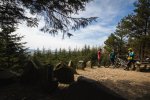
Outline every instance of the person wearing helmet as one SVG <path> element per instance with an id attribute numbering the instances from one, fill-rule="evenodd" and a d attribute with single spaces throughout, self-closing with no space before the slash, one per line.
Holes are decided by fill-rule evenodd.
<path id="1" fill-rule="evenodd" d="M 127 60 L 128 58 L 127 68 L 126 66 L 125 70 L 129 70 L 129 68 L 130 68 L 132 63 L 134 63 L 134 59 L 135 53 L 134 53 L 132 48 L 129 48 L 128 51 L 128 55 Z"/>

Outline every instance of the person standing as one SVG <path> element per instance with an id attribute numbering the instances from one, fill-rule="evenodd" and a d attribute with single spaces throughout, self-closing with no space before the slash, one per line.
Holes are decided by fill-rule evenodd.
<path id="1" fill-rule="evenodd" d="M 134 53 L 132 48 L 130 48 L 128 49 L 129 53 L 128 51 L 128 58 L 127 56 L 128 61 L 127 65 L 125 69 L 125 70 L 129 70 L 129 69 L 134 62 L 134 59 L 135 53 Z"/>
<path id="2" fill-rule="evenodd" d="M 113 49 L 109 56 L 110 57 L 111 65 L 114 66 L 116 56 L 114 51 Z"/>
<path id="3" fill-rule="evenodd" d="M 101 56 L 102 52 L 101 54 L 102 50 L 101 48 L 100 48 L 97 53 L 98 65 L 99 68 L 101 65 Z"/>

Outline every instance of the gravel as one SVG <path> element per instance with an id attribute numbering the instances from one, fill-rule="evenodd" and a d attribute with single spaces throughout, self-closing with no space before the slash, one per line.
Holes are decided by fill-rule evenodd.
<path id="1" fill-rule="evenodd" d="M 129 100 L 150 100 L 150 74 L 149 72 L 145 72 L 127 71 L 122 69 L 116 68 L 115 69 L 111 68 L 101 68 L 95 67 L 93 68 L 85 68 L 85 70 L 77 70 L 77 71 L 79 75 L 75 75 L 75 79 L 76 79 L 80 76 L 83 76 L 88 78 L 93 79 L 103 84 L 117 93 L 126 98 Z"/>

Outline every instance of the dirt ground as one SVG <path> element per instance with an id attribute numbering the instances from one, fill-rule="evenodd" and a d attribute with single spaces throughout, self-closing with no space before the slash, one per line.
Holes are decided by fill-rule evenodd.
<path id="1" fill-rule="evenodd" d="M 85 70 L 77 70 L 78 75 L 75 75 L 75 79 L 76 81 L 79 76 L 83 76 L 97 81 L 109 88 L 120 95 L 128 100 L 150 100 L 150 72 L 142 72 L 130 71 L 126 71 L 122 69 L 117 68 L 117 69 L 110 68 L 106 68 L 100 67 L 102 68 L 95 67 L 93 68 L 85 68 Z M 62 99 L 67 93 L 63 90 L 67 90 L 67 87 L 70 85 L 59 84 L 59 88 L 53 92 L 44 92 L 38 89 L 38 87 L 29 86 L 21 86 L 21 85 L 17 83 L 8 86 L 2 87 L 0 87 L 0 100 L 65 100 L 67 99 Z M 94 99 L 92 100 L 96 100 L 98 99 Z M 92 99 L 87 99 L 90 100 Z"/>
<path id="2" fill-rule="evenodd" d="M 96 67 L 92 68 L 85 68 L 85 70 L 78 70 L 76 71 L 80 74 L 79 75 L 75 75 L 76 79 L 80 76 L 84 76 L 88 78 L 93 79 L 97 81 L 98 81 L 122 96 L 129 100 L 150 100 L 150 73 L 146 72 L 145 72 L 127 71 L 122 69 L 106 68 L 99 68 Z"/>

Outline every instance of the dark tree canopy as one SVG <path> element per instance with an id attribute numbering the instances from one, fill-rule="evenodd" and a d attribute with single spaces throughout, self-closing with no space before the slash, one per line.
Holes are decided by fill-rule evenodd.
<path id="1" fill-rule="evenodd" d="M 26 21 L 27 22 L 27 26 L 34 27 L 34 26 L 38 26 L 38 21 L 37 16 L 40 16 L 44 17 L 45 24 L 41 30 L 42 31 L 47 32 L 51 34 L 55 34 L 59 32 L 57 31 L 61 31 L 63 33 L 68 33 L 70 29 L 76 30 L 80 28 L 80 27 L 84 27 L 91 23 L 92 21 L 96 19 L 96 17 L 84 18 L 76 18 L 72 17 L 73 14 L 77 14 L 80 11 L 84 11 L 85 9 L 86 4 L 93 0 L 1 0 L 0 3 L 0 27 L 2 27 L 1 25 L 9 19 L 5 19 L 3 18 L 3 14 L 6 10 L 9 11 L 8 15 L 12 15 L 13 16 L 9 16 L 15 18 L 12 20 L 16 23 L 13 23 L 16 25 L 22 21 Z M 25 14 L 25 10 L 29 9 L 27 10 L 29 10 L 31 14 L 36 16 L 36 17 L 29 17 Z M 9 23 L 9 21 L 6 22 Z"/>
<path id="2" fill-rule="evenodd" d="M 19 71 L 22 67 L 26 60 L 28 55 L 27 55 L 26 51 L 27 49 L 22 45 L 26 44 L 20 42 L 23 37 L 21 36 L 17 36 L 20 34 L 14 34 L 15 30 L 18 28 L 18 24 L 23 22 L 24 20 L 27 24 L 27 26 L 32 27 L 38 26 L 40 20 L 38 16 L 42 16 L 42 18 L 44 18 L 45 23 L 41 31 L 56 35 L 59 31 L 63 33 L 63 38 L 65 32 L 69 37 L 73 35 L 69 32 L 70 29 L 75 30 L 79 29 L 80 27 L 84 27 L 91 23 L 92 21 L 96 19 L 96 17 L 86 18 L 73 18 L 72 15 L 77 13 L 82 10 L 82 11 L 85 10 L 85 5 L 89 2 L 93 0 L 0 0 L 0 63 L 0 68 L 5 69 L 13 70 L 19 67 Z M 32 16 L 30 18 L 26 12 L 29 11 Z"/>
<path id="3" fill-rule="evenodd" d="M 129 15 L 124 17 L 119 23 L 117 27 L 115 32 L 114 33 L 115 36 L 119 37 L 122 42 L 123 46 L 125 47 L 124 45 L 126 42 L 126 47 L 129 47 L 135 48 L 135 52 L 136 51 L 138 55 L 140 60 L 146 59 L 145 58 L 146 56 L 150 54 L 149 50 L 150 48 L 150 16 L 150 0 L 137 0 L 134 4 L 135 8 L 134 13 L 130 14 Z M 112 37 L 113 38 L 110 34 L 110 36 L 106 41 L 107 44 L 106 45 L 110 47 L 108 44 L 110 44 L 109 40 L 110 41 L 111 40 L 110 37 Z M 122 47 L 121 48 L 122 50 L 120 51 L 124 51 L 124 48 Z"/>
<path id="4" fill-rule="evenodd" d="M 18 34 L 12 34 L 13 31 L 14 33 L 14 29 L 12 28 L 4 28 L 3 27 L 2 32 L 0 32 L 0 63 L 1 61 L 0 65 L 0 69 L 4 69 L 15 70 L 19 71 L 20 69 L 19 67 L 23 66 L 26 59 L 27 54 L 26 50 L 28 49 L 23 46 L 26 43 L 20 42 L 23 37 L 24 36 L 18 36 Z"/>

